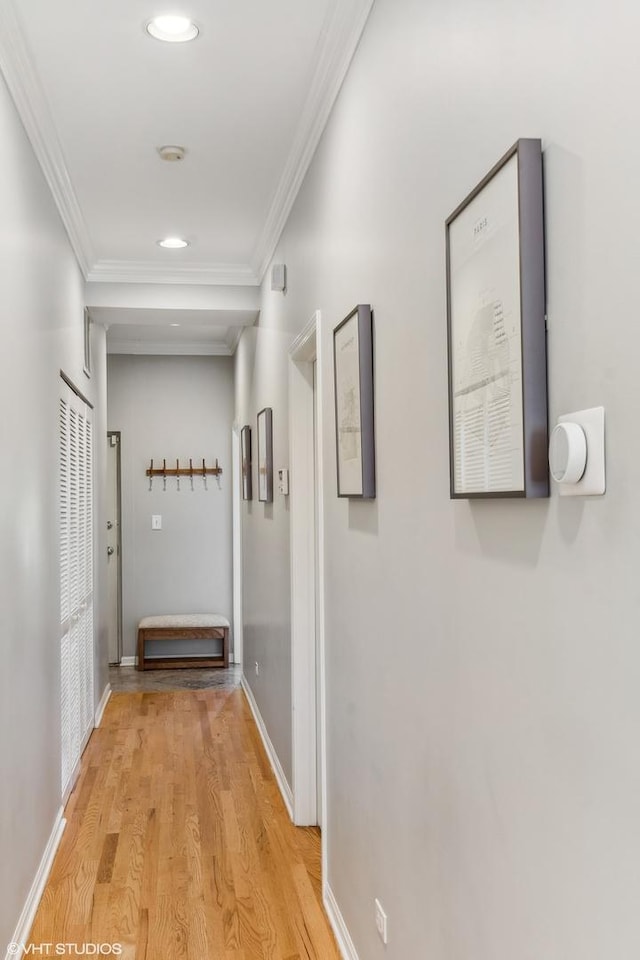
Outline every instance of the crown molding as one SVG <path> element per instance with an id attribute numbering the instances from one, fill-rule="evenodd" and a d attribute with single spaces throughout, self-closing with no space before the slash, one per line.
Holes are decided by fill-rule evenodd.
<path id="1" fill-rule="evenodd" d="M 229 351 L 230 355 L 234 355 L 243 332 L 246 327 L 244 326 L 240 326 L 235 328 L 231 327 L 228 332 L 225 341 Z"/>
<path id="2" fill-rule="evenodd" d="M 241 264 L 213 264 L 197 263 L 168 266 L 161 263 L 150 261 L 100 260 L 89 269 L 87 276 L 88 282 L 147 283 L 214 285 L 259 286 L 259 279 L 249 265 Z"/>
<path id="3" fill-rule="evenodd" d="M 61 145 L 52 118 L 45 94 L 39 80 L 12 0 L 0 0 L 0 68 L 8 88 L 52 194 L 81 269 L 86 279 L 94 255 L 88 230 L 72 185 Z"/>
<path id="4" fill-rule="evenodd" d="M 374 0 L 333 0 L 326 18 L 312 82 L 297 129 L 293 144 L 252 258 L 252 266 L 257 277 L 262 281 L 321 137 L 357 47 L 373 4 Z"/>

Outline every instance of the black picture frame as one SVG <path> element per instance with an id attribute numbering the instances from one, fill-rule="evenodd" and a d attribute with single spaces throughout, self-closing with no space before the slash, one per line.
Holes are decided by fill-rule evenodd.
<path id="1" fill-rule="evenodd" d="M 248 425 L 244 425 L 241 430 L 240 440 L 241 454 L 241 470 L 242 492 L 242 499 L 248 501 L 252 501 L 252 457 L 251 434 L 251 427 Z"/>
<path id="2" fill-rule="evenodd" d="M 333 333 L 337 487 L 337 497 L 372 499 L 376 496 L 374 416 L 373 341 L 373 316 L 370 304 L 359 304 L 335 327 Z"/>
<path id="3" fill-rule="evenodd" d="M 89 378 L 91 378 L 92 366 L 91 337 L 91 318 L 89 310 L 86 306 L 84 309 L 83 322 L 83 373 Z"/>
<path id="4" fill-rule="evenodd" d="M 264 408 L 257 414 L 257 433 L 258 443 L 257 447 L 258 461 L 258 501 L 268 503 L 273 501 L 273 464 L 272 441 L 272 408 Z"/>
<path id="5" fill-rule="evenodd" d="M 494 498 L 536 498 L 549 496 L 547 406 L 543 175 L 541 140 L 525 138 L 518 140 L 446 220 L 446 266 L 450 463 L 450 498 L 455 499 Z"/>

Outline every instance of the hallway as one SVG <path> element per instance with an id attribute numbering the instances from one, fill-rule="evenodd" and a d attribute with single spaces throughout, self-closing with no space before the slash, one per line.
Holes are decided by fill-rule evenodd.
<path id="1" fill-rule="evenodd" d="M 117 693 L 111 697 L 100 728 L 95 731 L 83 757 L 81 774 L 65 813 L 68 823 L 31 933 L 31 944 L 75 944 L 79 954 L 83 944 L 111 945 L 122 944 L 121 957 L 140 960 L 206 960 L 337 960 L 339 954 L 321 905 L 319 833 L 314 829 L 295 828 L 289 820 L 242 690 L 231 683 L 207 689 Z"/>

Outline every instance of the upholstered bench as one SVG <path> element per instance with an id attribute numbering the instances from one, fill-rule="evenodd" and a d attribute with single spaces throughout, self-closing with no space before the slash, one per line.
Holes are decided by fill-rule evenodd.
<path id="1" fill-rule="evenodd" d="M 223 616 L 216 614 L 187 614 L 144 617 L 138 624 L 137 659 L 137 669 L 176 668 L 199 666 L 206 667 L 229 667 L 229 621 Z M 208 639 L 222 639 L 222 656 L 210 657 L 206 655 L 178 657 L 145 657 L 145 642 L 150 639 L 177 640 Z"/>

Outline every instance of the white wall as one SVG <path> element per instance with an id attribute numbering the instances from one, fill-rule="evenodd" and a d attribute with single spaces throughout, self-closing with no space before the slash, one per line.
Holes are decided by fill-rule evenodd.
<path id="1" fill-rule="evenodd" d="M 640 651 L 638 647 L 640 518 L 634 479 L 640 469 L 636 422 L 640 326 L 636 322 L 640 143 L 635 121 L 640 70 L 636 47 L 640 20 L 635 3 L 468 0 L 376 0 L 364 37 L 274 259 L 288 264 L 288 295 L 264 291 L 260 330 L 245 333 L 237 358 L 238 414 L 242 423 L 274 398 L 275 437 L 283 437 L 288 410 L 281 390 L 287 344 L 317 308 L 322 310 L 324 356 L 331 356 L 331 330 L 358 301 L 374 305 L 378 498 L 370 504 L 336 499 L 331 368 L 324 368 L 327 611 L 328 880 L 362 960 L 418 958 L 469 960 L 636 958 L 640 952 L 640 818 Z M 542 137 L 545 152 L 550 416 L 602 403 L 607 412 L 608 490 L 602 499 L 453 503 L 448 496 L 444 219 L 518 136 Z M 290 706 L 277 673 L 288 668 L 286 575 L 267 599 L 263 577 L 283 557 L 289 519 L 278 503 L 266 517 L 256 503 L 245 521 L 245 591 L 250 622 L 268 627 L 279 642 L 253 641 L 263 660 L 259 701 L 285 763 Z M 389 914 L 389 944 L 385 951 L 375 931 L 373 901 L 378 896 Z"/>
<path id="2" fill-rule="evenodd" d="M 59 216 L 6 88 L 0 79 L 0 308 L 0 332 L 3 360 L 0 388 L 2 468 L 0 472 L 1 525 L 0 530 L 0 634 L 2 638 L 2 668 L 0 679 L 0 852 L 0 945 L 9 943 L 52 829 L 61 799 L 60 768 L 60 636 L 58 506 L 58 405 L 60 368 L 96 403 L 95 423 L 98 428 L 102 414 L 104 334 L 94 332 L 94 376 L 89 380 L 83 375 L 83 282 Z M 96 651 L 96 691 L 99 698 L 106 684 L 106 649 Z M 96 443 L 96 478 L 103 468 L 101 447 Z M 96 629 L 100 638 L 104 628 L 98 607 Z M 96 591 L 100 591 L 101 573 L 97 570 Z M 101 511 L 99 494 L 95 511 Z"/>
<path id="3" fill-rule="evenodd" d="M 243 334 L 236 353 L 236 417 L 239 428 L 248 424 L 252 431 L 253 501 L 242 501 L 243 613 L 244 673 L 251 688 L 288 782 L 292 780 L 291 729 L 290 562 L 289 557 L 289 500 L 277 493 L 276 468 L 288 465 L 288 364 L 287 348 L 292 336 L 278 313 L 271 310 L 269 300 L 265 297 L 259 324 Z M 258 500 L 257 447 L 257 413 L 267 406 L 272 408 L 274 484 L 273 503 L 263 503 Z"/>
<path id="4" fill-rule="evenodd" d="M 109 355 L 108 360 L 108 430 L 121 431 L 123 620 L 123 656 L 134 656 L 138 621 L 144 616 L 173 613 L 216 612 L 232 620 L 231 488 L 231 433 L 233 418 L 233 359 L 216 357 L 168 357 Z M 191 457 L 197 467 L 204 458 L 211 467 L 217 456 L 224 473 L 217 479 L 209 476 L 206 491 L 201 478 L 195 478 L 193 492 L 188 478 L 182 478 L 178 493 L 175 479 L 168 479 L 165 492 L 162 479 L 155 479 L 151 492 L 145 472 L 152 458 L 158 467 L 166 457 L 168 467 L 175 467 L 176 458 L 186 468 Z M 163 650 L 187 653 L 203 649 L 203 642 L 162 642 Z M 151 530 L 151 515 L 162 515 L 162 531 Z M 149 644 L 149 654 L 162 652 Z"/>

